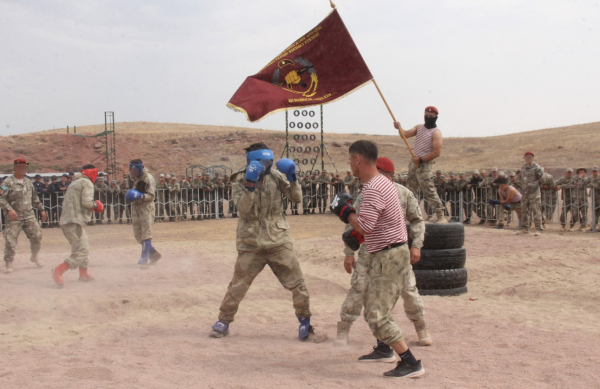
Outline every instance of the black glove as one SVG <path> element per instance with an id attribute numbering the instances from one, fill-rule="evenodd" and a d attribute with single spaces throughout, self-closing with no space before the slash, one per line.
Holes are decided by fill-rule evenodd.
<path id="1" fill-rule="evenodd" d="M 493 199 L 489 199 L 488 203 L 490 204 L 488 205 L 500 205 L 500 201 L 498 200 Z"/>
<path id="2" fill-rule="evenodd" d="M 347 224 L 349 215 L 356 212 L 352 206 L 353 197 L 349 193 L 343 192 L 335 195 L 332 202 L 330 206 L 330 210 L 335 214 L 339 216 L 340 220 Z"/>
<path id="3" fill-rule="evenodd" d="M 503 204 L 502 206 L 505 210 L 509 211 L 511 210 L 511 206 L 507 204 Z"/>
<path id="4" fill-rule="evenodd" d="M 344 242 L 351 250 L 355 251 L 359 250 L 360 246 L 364 241 L 364 237 L 359 233 L 353 229 L 348 229 L 350 230 L 346 230 L 342 236 L 342 238 Z"/>

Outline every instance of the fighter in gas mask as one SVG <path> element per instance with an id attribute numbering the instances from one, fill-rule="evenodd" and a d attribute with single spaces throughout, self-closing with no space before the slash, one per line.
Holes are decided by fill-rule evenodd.
<path id="1" fill-rule="evenodd" d="M 132 224 L 135 238 L 142 246 L 142 252 L 138 264 L 145 268 L 149 265 L 153 265 L 162 257 L 152 245 L 152 232 L 155 213 L 154 199 L 156 190 L 156 185 L 153 177 L 144 166 L 140 159 L 133 159 L 129 165 L 129 170 L 128 183 L 130 188 L 126 194 L 126 202 L 132 203 Z"/>
<path id="2" fill-rule="evenodd" d="M 263 143 L 255 143 L 246 148 L 247 167 L 232 175 L 233 189 L 232 197 L 239 215 L 236 240 L 238 255 L 235 266 L 233 277 L 220 307 L 219 319 L 212 327 L 211 337 L 220 338 L 229 334 L 229 327 L 232 322 L 240 304 L 255 277 L 268 265 L 283 286 L 292 293 L 295 313 L 300 323 L 299 332 L 299 339 L 318 343 L 326 339 L 327 335 L 317 335 L 310 323 L 309 295 L 305 286 L 303 275 L 294 252 L 288 230 L 289 226 L 282 212 L 282 195 L 292 202 L 298 203 L 302 201 L 301 189 L 297 179 L 295 162 L 288 159 L 281 159 L 276 164 L 277 170 L 273 169 L 273 152 Z"/>

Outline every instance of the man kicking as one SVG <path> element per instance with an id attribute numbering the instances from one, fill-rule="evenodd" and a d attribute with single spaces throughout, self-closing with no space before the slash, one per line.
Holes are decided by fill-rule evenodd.
<path id="1" fill-rule="evenodd" d="M 232 279 L 220 307 L 219 320 L 212 326 L 211 337 L 221 338 L 229 334 L 229 327 L 232 322 L 240 304 L 256 276 L 268 265 L 283 286 L 292 293 L 293 304 L 299 324 L 299 340 L 318 343 L 326 340 L 328 336 L 316 334 L 310 320 L 309 295 L 305 285 L 303 275 L 293 249 L 289 233 L 289 226 L 282 212 L 282 195 L 294 203 L 302 202 L 302 192 L 297 179 L 295 163 L 288 159 L 280 159 L 276 165 L 278 170 L 272 169 L 273 153 L 264 143 L 253 143 L 246 150 L 247 167 L 232 175 L 233 189 L 232 197 L 239 216 L 236 238 L 238 254 Z"/>
<path id="2" fill-rule="evenodd" d="M 92 212 L 99 213 L 103 212 L 103 204 L 98 200 L 94 200 L 94 184 L 98 175 L 98 169 L 93 165 L 85 165 L 82 170 L 81 175 L 76 177 L 66 190 L 62 205 L 62 212 L 60 216 L 60 226 L 71 247 L 71 256 L 53 270 L 51 275 L 58 286 L 63 287 L 63 275 L 67 270 L 79 268 L 79 281 L 85 282 L 92 281 L 93 277 L 88 274 L 89 254 L 90 249 L 89 241 L 84 227 L 91 221 Z"/>
<path id="3" fill-rule="evenodd" d="M 130 189 L 126 193 L 126 202 L 132 203 L 132 224 L 135 238 L 142 246 L 142 252 L 138 264 L 145 268 L 150 264 L 153 265 L 161 258 L 161 254 L 156 251 L 151 242 L 155 210 L 154 200 L 156 189 L 155 181 L 153 177 L 144 166 L 140 159 L 130 160 L 128 182 Z"/>
<path id="4" fill-rule="evenodd" d="M 335 196 L 331 204 L 331 210 L 344 222 L 351 225 L 353 229 L 349 235 L 355 237 L 360 243 L 363 239 L 368 251 L 365 272 L 364 314 L 371 330 L 378 342 L 390 346 L 401 357 L 395 369 L 384 373 L 385 377 L 405 377 L 414 378 L 422 376 L 425 371 L 420 361 L 415 359 L 404 340 L 402 331 L 394 320 L 391 312 L 401 294 L 405 289 L 409 280 L 410 264 L 410 254 L 407 243 L 408 235 L 398 193 L 392 182 L 377 171 L 378 148 L 374 143 L 366 140 L 358 140 L 349 147 L 349 160 L 352 172 L 363 184 L 360 203 L 360 211 L 358 215 L 351 204 L 352 196 L 346 193 L 340 193 Z"/>

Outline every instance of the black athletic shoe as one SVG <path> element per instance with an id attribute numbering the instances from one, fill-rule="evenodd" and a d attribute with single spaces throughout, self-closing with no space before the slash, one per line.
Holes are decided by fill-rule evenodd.
<path id="1" fill-rule="evenodd" d="M 384 373 L 384 377 L 397 378 L 416 378 L 425 374 L 425 370 L 422 366 L 420 359 L 416 365 L 412 366 L 407 363 L 403 361 L 399 361 L 394 369 Z"/>
<path id="2" fill-rule="evenodd" d="M 480 225 L 487 223 L 485 222 L 487 221 L 483 219 L 477 224 Z"/>
<path id="3" fill-rule="evenodd" d="M 504 226 L 503 225 L 499 225 L 493 228 L 497 229 L 504 229 Z"/>
<path id="4" fill-rule="evenodd" d="M 394 352 L 391 348 L 390 351 L 383 351 L 375 345 L 372 352 L 366 355 L 362 356 L 358 359 L 361 362 L 383 362 L 390 363 L 396 361 L 396 357 Z"/>
<path id="5" fill-rule="evenodd" d="M 463 223 L 468 225 L 471 224 L 470 218 L 467 218 Z"/>

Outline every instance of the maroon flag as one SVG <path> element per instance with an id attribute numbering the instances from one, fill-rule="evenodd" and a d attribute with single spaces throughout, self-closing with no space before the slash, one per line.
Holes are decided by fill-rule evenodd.
<path id="1" fill-rule="evenodd" d="M 248 77 L 226 105 L 235 110 L 245 113 L 249 121 L 253 122 L 259 120 L 272 113 L 291 108 L 319 105 L 333 102 L 371 81 L 373 77 L 337 11 L 335 9 L 318 25 L 287 48 L 256 74 Z"/>

